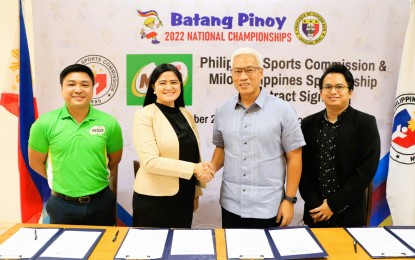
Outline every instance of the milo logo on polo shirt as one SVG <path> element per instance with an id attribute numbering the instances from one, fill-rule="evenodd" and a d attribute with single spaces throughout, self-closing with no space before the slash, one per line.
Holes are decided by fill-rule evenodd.
<path id="1" fill-rule="evenodd" d="M 101 135 L 105 133 L 105 126 L 95 126 L 91 128 L 90 133 L 92 135 Z"/>

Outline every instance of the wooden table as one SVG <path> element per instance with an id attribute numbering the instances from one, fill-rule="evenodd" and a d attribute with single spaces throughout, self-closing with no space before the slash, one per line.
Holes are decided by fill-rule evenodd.
<path id="1" fill-rule="evenodd" d="M 46 227 L 69 228 L 94 228 L 105 229 L 104 234 L 89 258 L 92 259 L 113 259 L 115 256 L 128 230 L 128 227 L 117 227 L 95 226 L 67 225 L 37 224 L 17 224 L 0 236 L 0 244 L 10 237 L 22 227 Z M 356 253 L 354 252 L 353 239 L 343 228 L 316 228 L 311 230 L 320 242 L 329 255 L 328 260 L 337 259 L 352 260 L 359 259 L 372 259 L 358 244 Z M 224 229 L 216 229 L 215 231 L 216 241 L 217 259 L 222 260 L 226 260 L 226 251 L 225 234 Z M 115 242 L 112 241 L 115 234 L 119 229 L 119 233 Z M 392 258 L 382 258 L 385 259 L 394 259 Z"/>
<path id="2" fill-rule="evenodd" d="M 65 228 L 90 228 L 105 229 L 105 231 L 99 242 L 92 253 L 89 259 L 113 259 L 125 236 L 129 228 L 123 227 L 94 226 L 70 225 L 41 224 L 17 224 L 11 228 L 4 233 L 0 238 L 0 243 L 1 243 L 10 237 L 22 227 L 36 227 Z M 114 236 L 118 229 L 119 233 L 115 242 L 112 242 Z"/>
<path id="3" fill-rule="evenodd" d="M 313 232 L 328 254 L 330 256 L 326 259 L 358 260 L 363 259 L 372 259 L 364 250 L 360 245 L 357 245 L 357 252 L 354 251 L 353 238 L 349 235 L 345 229 L 341 228 L 312 228 L 312 232 Z M 390 258 L 383 258 L 386 259 L 392 259 Z"/>

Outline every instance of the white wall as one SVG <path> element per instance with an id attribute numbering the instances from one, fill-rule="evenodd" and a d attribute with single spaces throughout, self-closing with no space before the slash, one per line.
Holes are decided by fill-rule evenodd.
<path id="1" fill-rule="evenodd" d="M 19 174 L 17 166 L 17 155 L 18 121 L 16 117 L 0 106 L 0 193 L 0 222 L 20 222 L 20 206 L 19 183 Z M 1 41 L 0 46 L 0 89 L 2 89 L 5 81 L 5 72 L 9 65 L 10 53 L 13 43 L 16 29 L 14 25 L 17 18 L 18 8 L 18 1 L 14 0 L 7 0 L 1 2 L 0 15 L 0 37 Z"/>

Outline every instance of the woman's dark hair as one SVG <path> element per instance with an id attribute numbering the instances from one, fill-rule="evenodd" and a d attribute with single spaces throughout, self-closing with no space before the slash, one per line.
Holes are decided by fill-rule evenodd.
<path id="1" fill-rule="evenodd" d="M 157 97 L 155 93 L 154 92 L 155 88 L 155 84 L 158 79 L 162 73 L 169 71 L 173 72 L 177 77 L 180 83 L 180 85 L 181 91 L 179 96 L 175 101 L 174 103 L 175 107 L 185 107 L 183 92 L 183 82 L 181 74 L 179 70 L 174 65 L 165 63 L 157 66 L 153 71 L 150 76 L 149 84 L 148 87 L 143 106 L 145 107 L 146 106 L 156 102 Z"/>
<path id="2" fill-rule="evenodd" d="M 347 86 L 349 90 L 353 90 L 354 88 L 354 79 L 352 74 L 349 69 L 345 66 L 341 64 L 338 64 L 336 63 L 327 68 L 324 72 L 320 79 L 319 84 L 319 89 L 322 90 L 323 82 L 325 77 L 330 73 L 339 73 L 343 75 L 348 85 L 349 86 Z"/>
<path id="3" fill-rule="evenodd" d="M 90 78 L 92 82 L 92 86 L 96 85 L 95 84 L 94 75 L 91 69 L 88 67 L 84 65 L 80 64 L 72 64 L 63 69 L 61 73 L 60 74 L 60 82 L 61 86 L 62 86 L 64 78 L 69 74 L 73 72 L 83 72 L 87 74 Z"/>

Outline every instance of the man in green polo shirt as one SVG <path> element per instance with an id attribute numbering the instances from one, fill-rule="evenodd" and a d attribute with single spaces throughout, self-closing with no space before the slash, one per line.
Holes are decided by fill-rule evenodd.
<path id="1" fill-rule="evenodd" d="M 115 211 L 116 205 L 116 198 L 114 193 L 109 187 L 109 182 L 116 179 L 111 174 L 121 160 L 123 144 L 121 127 L 114 117 L 91 106 L 90 102 L 93 96 L 94 75 L 89 67 L 78 64 L 67 66 L 60 74 L 61 93 L 66 104 L 61 108 L 42 115 L 31 127 L 29 141 L 29 161 L 31 168 L 47 179 L 52 190 L 52 195 L 47 202 L 46 209 L 50 217 L 50 222 L 58 224 L 115 225 L 116 221 Z M 117 185 L 110 185 L 115 189 Z"/>

